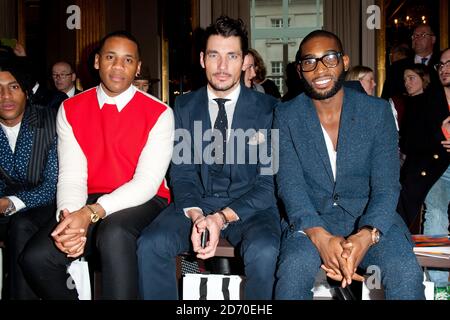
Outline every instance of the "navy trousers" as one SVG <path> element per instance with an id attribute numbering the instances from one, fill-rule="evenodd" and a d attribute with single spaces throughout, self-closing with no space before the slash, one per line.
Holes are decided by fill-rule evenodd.
<path id="1" fill-rule="evenodd" d="M 397 225 L 393 225 L 386 234 L 382 236 L 380 242 L 369 249 L 360 265 L 364 270 L 371 266 L 377 266 L 381 273 L 381 280 L 387 300 L 419 300 L 424 299 L 423 273 L 412 250 L 412 245 L 407 235 Z M 312 290 L 316 276 L 321 266 L 321 258 L 316 248 L 309 238 L 297 230 L 286 229 L 283 234 L 277 276 L 277 280 L 275 292 L 275 299 L 290 300 L 304 300 L 313 298 Z M 332 233 L 334 228 L 330 226 Z"/>
<path id="2" fill-rule="evenodd" d="M 172 203 L 142 232 L 138 242 L 137 254 L 138 258 L 139 282 L 140 296 L 145 299 L 158 300 L 173 300 L 178 299 L 178 294 L 176 272 L 176 256 L 181 253 L 189 251 L 192 246 L 190 238 L 192 227 L 192 221 L 186 217 L 182 211 L 177 211 Z M 246 299 L 257 300 L 265 300 L 272 299 L 273 294 L 275 271 L 279 248 L 281 233 L 279 213 L 275 207 L 264 211 L 256 212 L 255 215 L 245 221 L 239 221 L 232 224 L 222 232 L 221 236 L 225 238 L 234 246 L 238 246 L 242 257 L 244 261 L 246 278 L 244 294 Z M 214 207 L 218 209 L 224 205 Z M 213 206 L 210 211 L 214 211 Z"/>

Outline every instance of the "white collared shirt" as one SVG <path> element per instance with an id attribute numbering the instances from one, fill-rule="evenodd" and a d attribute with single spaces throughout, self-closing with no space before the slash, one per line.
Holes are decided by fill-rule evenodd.
<path id="1" fill-rule="evenodd" d="M 230 137 L 230 129 L 232 125 L 232 122 L 236 105 L 241 89 L 240 84 L 236 89 L 223 99 L 230 99 L 225 104 L 225 108 L 227 115 L 228 124 L 227 139 Z M 217 99 L 218 97 L 214 95 L 214 94 L 208 87 L 207 91 L 208 95 L 208 106 L 211 123 L 211 128 L 213 128 L 218 115 L 219 108 L 217 102 L 213 99 Z"/>
<path id="2" fill-rule="evenodd" d="M 432 54 L 429 55 L 425 57 L 421 57 L 420 55 L 415 55 L 414 63 L 415 62 L 417 64 L 422 64 L 422 60 L 423 58 L 427 58 L 427 60 L 425 64 L 426 65 L 428 66 L 432 56 Z"/>
<path id="3" fill-rule="evenodd" d="M 19 123 L 13 127 L 8 127 L 1 123 L 0 124 L 8 140 L 9 145 L 13 153 L 15 152 L 15 148 L 20 130 L 21 126 L 21 122 Z M 25 208 L 26 206 L 22 200 L 15 196 L 9 196 L 6 198 L 9 198 L 13 203 L 15 207 L 17 212 Z"/>
<path id="4" fill-rule="evenodd" d="M 148 201 L 155 196 L 164 178 L 172 156 L 174 136 L 174 118 L 172 109 L 167 105 L 167 109 L 163 112 L 150 132 L 146 144 L 142 150 L 138 161 L 133 179 L 111 192 L 100 197 L 97 202 L 103 207 L 107 215 L 128 208 L 140 205 Z M 57 219 L 59 219 L 59 211 L 66 208 L 71 212 L 79 210 L 85 205 L 87 198 L 87 160 L 75 137 L 71 126 L 67 120 L 64 107 L 58 110 L 57 121 L 59 172 L 57 191 Z M 115 97 L 109 97 L 99 85 L 96 89 L 100 109 L 107 103 L 116 105 L 119 112 L 129 103 L 136 93 L 135 87 L 131 85 L 127 90 Z M 149 94 L 143 93 L 148 97 L 162 103 L 157 99 Z"/>
<path id="5" fill-rule="evenodd" d="M 133 98 L 137 90 L 135 86 L 131 85 L 130 87 L 120 94 L 114 97 L 111 97 L 106 94 L 104 90 L 102 85 L 97 86 L 97 97 L 99 104 L 101 110 L 106 102 L 106 104 L 116 105 L 118 112 L 121 112 L 132 98 Z"/>
<path id="6" fill-rule="evenodd" d="M 75 86 L 71 86 L 73 87 L 67 92 L 66 93 L 66 94 L 68 97 L 69 98 L 73 97 L 75 94 Z"/>

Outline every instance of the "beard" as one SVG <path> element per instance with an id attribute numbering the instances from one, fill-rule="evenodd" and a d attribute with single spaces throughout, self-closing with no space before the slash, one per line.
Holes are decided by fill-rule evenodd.
<path id="1" fill-rule="evenodd" d="M 238 80 L 236 81 L 233 79 L 231 79 L 231 82 L 227 83 L 220 83 L 219 81 L 215 82 L 214 79 L 213 75 L 212 77 L 208 79 L 208 83 L 211 87 L 212 89 L 216 91 L 221 92 L 227 91 L 233 88 L 240 79 L 236 79 Z"/>
<path id="2" fill-rule="evenodd" d="M 334 80 L 334 86 L 328 91 L 324 93 L 320 93 L 314 90 L 314 89 L 307 81 L 304 77 L 300 77 L 300 80 L 305 90 L 305 94 L 312 99 L 317 100 L 325 100 L 330 98 L 337 94 L 342 87 L 345 80 L 345 72 L 342 71 L 337 80 Z"/>

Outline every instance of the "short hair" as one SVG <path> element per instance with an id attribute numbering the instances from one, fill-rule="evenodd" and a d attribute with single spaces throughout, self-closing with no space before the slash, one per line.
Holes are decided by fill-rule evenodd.
<path id="1" fill-rule="evenodd" d="M 426 24 L 421 24 L 423 23 L 416 25 L 413 30 L 413 34 L 415 32 L 417 28 L 421 27 L 425 27 L 429 28 L 430 31 L 433 35 L 434 37 L 435 35 L 436 34 L 431 26 L 432 25 Z"/>
<path id="2" fill-rule="evenodd" d="M 202 52 L 205 52 L 208 41 L 210 37 L 214 35 L 218 35 L 222 36 L 226 38 L 233 36 L 239 37 L 241 44 L 241 48 L 244 57 L 248 51 L 248 34 L 244 22 L 240 19 L 233 19 L 227 16 L 220 16 L 217 20 L 206 28 L 204 36 L 204 40 L 202 46 Z"/>
<path id="3" fill-rule="evenodd" d="M 75 69 L 73 64 L 67 61 L 61 61 L 63 60 L 55 62 L 52 66 L 52 70 L 53 68 L 56 64 L 64 64 L 68 65 L 72 73 L 75 73 Z"/>
<path id="4" fill-rule="evenodd" d="M 367 74 L 372 72 L 373 74 L 373 70 L 370 68 L 366 66 L 362 66 L 361 65 L 357 66 L 354 66 L 347 72 L 345 80 L 350 81 L 360 80 Z"/>
<path id="5" fill-rule="evenodd" d="M 439 59 L 440 58 L 442 58 L 443 54 L 450 50 L 450 47 L 449 47 L 445 49 L 441 52 Z"/>
<path id="6" fill-rule="evenodd" d="M 299 62 L 303 56 L 302 48 L 307 42 L 315 38 L 322 37 L 332 39 L 337 43 L 339 52 L 343 52 L 343 46 L 341 41 L 337 35 L 331 32 L 323 30 L 315 30 L 308 34 L 302 41 L 297 52 L 295 60 L 298 64 Z"/>
<path id="7" fill-rule="evenodd" d="M 430 79 L 430 75 L 429 70 L 427 66 L 423 64 L 411 64 L 405 68 L 405 72 L 406 70 L 410 70 L 417 74 L 421 79 L 423 83 L 423 89 L 426 90 L 431 81 Z"/>
<path id="8" fill-rule="evenodd" d="M 104 46 L 106 41 L 111 38 L 115 37 L 128 39 L 136 44 L 139 58 L 140 58 L 141 54 L 141 50 L 140 45 L 138 41 L 130 32 L 122 30 L 118 30 L 120 31 L 115 31 L 108 34 L 104 37 L 102 39 L 99 44 L 98 48 L 97 53 L 101 52 Z"/>
<path id="9" fill-rule="evenodd" d="M 248 50 L 248 54 L 250 54 L 253 56 L 255 63 L 255 67 L 258 67 L 255 69 L 256 77 L 257 79 L 261 81 L 265 79 L 267 74 L 267 70 L 263 59 L 259 53 L 254 49 L 253 48 L 249 48 Z"/>

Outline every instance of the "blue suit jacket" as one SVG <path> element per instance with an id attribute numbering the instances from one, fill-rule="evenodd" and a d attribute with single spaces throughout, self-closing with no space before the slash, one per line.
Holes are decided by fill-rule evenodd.
<path id="1" fill-rule="evenodd" d="M 318 115 L 311 99 L 304 94 L 289 102 L 279 106 L 275 113 L 275 127 L 280 130 L 279 160 L 279 170 L 277 178 L 279 194 L 285 205 L 291 229 L 301 230 L 320 226 L 334 233 L 348 235 L 358 228 L 367 225 L 376 227 L 384 234 L 394 223 L 407 230 L 396 211 L 396 207 L 400 190 L 399 177 L 398 136 L 390 106 L 386 101 L 363 94 L 350 89 L 344 89 L 344 99 L 341 117 L 337 150 L 336 182 L 334 179 Z"/>
<path id="2" fill-rule="evenodd" d="M 14 154 L 10 147 L 6 136 L 2 129 L 0 129 L 0 165 L 8 174 L 12 178 L 23 183 L 28 183 L 28 169 L 31 157 L 33 141 L 34 135 L 37 129 L 34 118 L 30 113 L 26 111 L 23 119 L 21 125 L 15 148 Z M 5 183 L 0 179 L 0 197 L 9 196 L 17 196 L 26 206 L 25 210 L 34 208 L 50 204 L 55 200 L 56 192 L 56 186 L 58 175 L 58 167 L 56 145 L 56 134 L 53 138 L 53 142 L 50 146 L 45 156 L 43 169 L 41 173 L 39 182 L 35 187 L 13 194 L 9 194 L 5 193 Z M 27 105 L 26 109 L 34 106 Z"/>
<path id="3" fill-rule="evenodd" d="M 215 194 L 208 194 L 209 166 L 201 156 L 210 142 L 197 138 L 211 128 L 211 121 L 209 115 L 207 89 L 203 87 L 197 91 L 178 97 L 175 103 L 174 113 L 176 129 L 184 129 L 192 137 L 192 141 L 184 140 L 188 147 L 190 154 L 186 155 L 176 147 L 182 145 L 176 143 L 174 151 L 174 158 L 180 156 L 187 156 L 188 161 L 180 164 L 173 160 L 170 172 L 170 177 L 176 209 L 180 210 L 190 207 L 200 207 L 206 212 L 211 211 L 205 206 L 209 199 L 213 201 L 215 197 L 223 197 Z M 276 206 L 274 191 L 274 175 L 262 175 L 260 170 L 264 167 L 270 167 L 272 163 L 262 163 L 259 153 L 257 162 L 253 164 L 236 164 L 231 165 L 231 184 L 228 190 L 228 197 L 223 199 L 222 205 L 230 207 L 239 215 L 240 219 L 244 220 L 258 211 L 268 209 Z M 273 117 L 273 109 L 277 102 L 273 97 L 248 89 L 241 84 L 241 90 L 233 116 L 232 129 L 254 130 L 267 129 L 266 139 L 270 150 L 270 133 Z M 245 150 L 246 154 L 255 146 L 248 144 L 248 138 L 245 142 Z M 195 137 L 195 122 L 202 127 Z M 235 148 L 234 157 L 236 163 L 239 153 Z"/>

